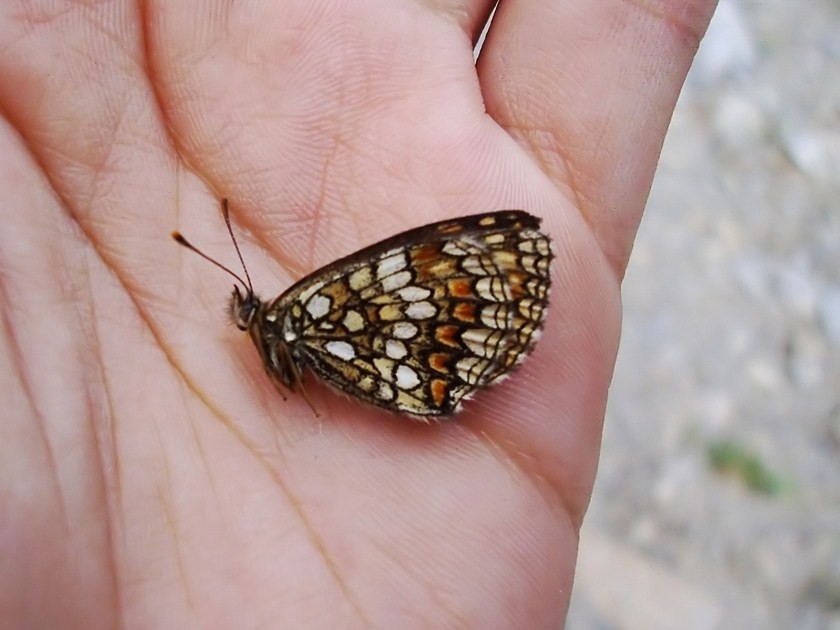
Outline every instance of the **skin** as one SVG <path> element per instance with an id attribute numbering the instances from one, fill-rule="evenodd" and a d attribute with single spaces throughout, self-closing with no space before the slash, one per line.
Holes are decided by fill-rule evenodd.
<path id="1" fill-rule="evenodd" d="M 183 2 L 6 3 L 0 11 L 0 190 L 0 282 L 2 318 L 0 333 L 0 609 L 5 627 L 559 627 L 569 604 L 579 532 L 594 481 L 606 397 L 620 334 L 620 284 L 675 100 L 714 6 L 712 1 L 505 0 L 475 66 L 471 50 L 491 5 L 487 2 Z M 530 359 L 505 383 L 479 394 L 454 421 L 424 426 L 348 400 L 309 378 L 306 387 L 321 416 L 315 417 L 300 395 L 280 396 L 264 373 L 248 337 L 223 321 L 232 279 L 169 239 L 174 228 L 235 270 L 240 270 L 217 208 L 219 197 L 230 196 L 233 222 L 258 293 L 268 299 L 320 265 L 403 229 L 452 216 L 519 207 L 541 216 L 555 243 L 552 301 L 543 337 Z"/>

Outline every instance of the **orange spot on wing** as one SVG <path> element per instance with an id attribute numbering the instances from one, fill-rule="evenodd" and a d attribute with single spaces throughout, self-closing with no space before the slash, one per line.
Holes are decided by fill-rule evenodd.
<path id="1" fill-rule="evenodd" d="M 475 305 L 470 302 L 461 302 L 456 304 L 453 310 L 453 316 L 462 321 L 471 323 L 475 321 Z"/>
<path id="2" fill-rule="evenodd" d="M 412 249 L 411 254 L 412 263 L 416 266 L 422 265 L 440 258 L 440 251 L 438 245 L 421 245 L 423 246 L 416 247 Z"/>
<path id="3" fill-rule="evenodd" d="M 448 361 L 448 355 L 441 353 L 434 353 L 429 356 L 429 364 L 431 368 L 439 372 L 443 373 L 447 373 L 448 371 L 447 365 Z"/>
<path id="4" fill-rule="evenodd" d="M 448 289 L 451 296 L 456 297 L 470 297 L 473 293 L 470 279 L 462 278 L 448 280 Z"/>
<path id="5" fill-rule="evenodd" d="M 463 226 L 455 222 L 454 223 L 441 225 L 438 229 L 438 233 L 443 234 L 454 234 L 463 231 Z"/>
<path id="6" fill-rule="evenodd" d="M 510 287 L 511 295 L 515 300 L 525 296 L 527 293 L 523 285 L 523 284 L 527 277 L 526 274 L 515 271 L 509 271 L 506 275 Z"/>
<path id="7" fill-rule="evenodd" d="M 430 384 L 430 389 L 434 403 L 440 408 L 446 400 L 447 390 L 447 385 L 445 381 L 438 379 L 433 379 Z"/>
<path id="8" fill-rule="evenodd" d="M 458 327 L 453 325 L 440 325 L 435 330 L 435 337 L 438 342 L 451 347 L 458 347 L 459 345 L 457 337 Z"/>

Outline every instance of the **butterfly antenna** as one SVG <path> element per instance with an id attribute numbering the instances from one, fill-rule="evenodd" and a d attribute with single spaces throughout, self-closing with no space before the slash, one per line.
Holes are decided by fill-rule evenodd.
<path id="1" fill-rule="evenodd" d="M 249 293 L 253 294 L 253 287 L 249 273 L 246 266 L 237 241 L 233 232 L 229 212 L 229 204 L 227 198 L 222 198 L 222 210 L 224 219 L 230 236 L 234 246 L 247 280 L 247 285 Z"/>
<path id="2" fill-rule="evenodd" d="M 236 244 L 236 240 L 233 236 L 233 230 L 231 229 L 227 206 L 227 199 L 222 200 L 222 206 L 226 224 L 237 253 L 243 269 L 245 270 L 245 276 L 248 280 L 247 282 L 239 275 L 230 270 L 217 260 L 210 257 L 191 243 L 178 231 L 172 232 L 172 236 L 178 244 L 183 246 L 199 255 L 205 260 L 212 263 L 235 278 L 243 287 L 247 287 L 249 293 L 253 294 L 254 290 L 251 280 L 251 276 L 248 275 L 248 270 L 245 266 L 245 262 L 242 258 L 242 254 L 239 250 L 239 245 Z"/>

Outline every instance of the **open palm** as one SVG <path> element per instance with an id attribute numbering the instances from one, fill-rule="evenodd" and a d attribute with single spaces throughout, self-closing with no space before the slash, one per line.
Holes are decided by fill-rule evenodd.
<path id="1" fill-rule="evenodd" d="M 569 602 L 578 532 L 593 484 L 606 394 L 618 341 L 621 279 L 673 104 L 712 7 L 706 0 L 644 3 L 514 0 L 502 3 L 477 66 L 471 50 L 492 3 L 484 0 L 429 3 L 290 1 L 280 3 L 190 2 L 8 3 L 0 20 L 0 107 L 6 123 L 0 133 L 0 286 L 3 311 L 0 447 L 0 609 L 10 627 L 532 627 L 560 625 Z M 232 267 L 237 263 L 217 208 L 220 196 L 231 197 L 233 220 L 257 291 L 270 298 L 321 265 L 400 230 L 452 216 L 520 207 L 540 216 L 555 242 L 552 301 L 542 342 L 514 378 L 479 395 L 454 422 L 424 425 L 346 400 L 308 378 L 308 389 L 321 415 L 317 419 L 299 395 L 284 401 L 266 376 L 248 337 L 225 325 L 223 313 L 231 278 L 169 240 L 174 228 Z"/>

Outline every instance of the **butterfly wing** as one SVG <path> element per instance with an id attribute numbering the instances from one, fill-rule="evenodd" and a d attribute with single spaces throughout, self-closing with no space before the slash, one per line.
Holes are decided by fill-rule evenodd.
<path id="1" fill-rule="evenodd" d="M 522 211 L 501 211 L 431 224 L 394 236 L 329 265 L 297 283 L 270 307 L 284 314 L 284 330 L 293 331 L 294 353 L 314 372 L 337 389 L 389 410 L 421 417 L 446 415 L 458 412 L 461 402 L 480 388 L 502 378 L 531 351 L 539 336 L 547 305 L 550 282 L 549 267 L 552 256 L 549 237 L 539 231 L 539 219 Z"/>

